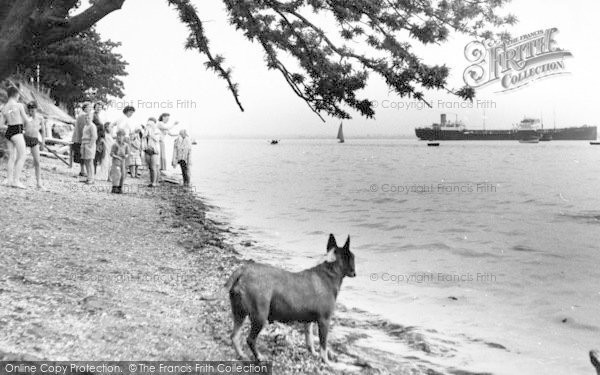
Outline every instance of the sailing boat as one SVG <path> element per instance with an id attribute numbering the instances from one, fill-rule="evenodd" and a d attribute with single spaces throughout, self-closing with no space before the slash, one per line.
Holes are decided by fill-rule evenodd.
<path id="1" fill-rule="evenodd" d="M 339 141 L 339 143 L 344 143 L 345 140 L 344 139 L 342 124 L 341 122 L 339 128 L 337 138 Z"/>

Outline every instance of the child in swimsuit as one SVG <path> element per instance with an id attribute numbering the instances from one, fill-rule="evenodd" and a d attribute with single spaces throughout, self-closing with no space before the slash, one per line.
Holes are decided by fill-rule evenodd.
<path id="1" fill-rule="evenodd" d="M 17 88 L 12 86 L 7 89 L 8 100 L 2 109 L 0 119 L 0 124 L 5 123 L 8 127 L 4 136 L 9 140 L 8 147 L 9 158 L 7 166 L 7 178 L 5 185 L 23 189 L 26 187 L 20 182 L 21 172 L 24 164 L 26 147 L 23 135 L 23 126 L 30 123 L 23 104 L 18 102 L 20 93 Z"/>
<path id="2" fill-rule="evenodd" d="M 112 146 L 110 155 L 112 159 L 111 176 L 112 186 L 112 193 L 122 194 L 122 190 L 126 173 L 125 170 L 127 158 L 129 157 L 130 152 L 129 145 L 125 141 L 125 136 L 126 134 L 124 130 L 118 130 L 116 143 Z"/>
<path id="3" fill-rule="evenodd" d="M 44 122 L 43 116 L 37 112 L 38 104 L 34 101 L 27 104 L 27 114 L 30 116 L 31 120 L 25 127 L 24 132 L 24 136 L 26 147 L 30 148 L 33 159 L 37 184 L 37 189 L 44 189 L 41 183 L 40 162 L 40 148 L 44 146 L 45 140 L 43 135 L 40 131 Z M 41 144 L 40 141 L 40 135 L 41 137 Z"/>

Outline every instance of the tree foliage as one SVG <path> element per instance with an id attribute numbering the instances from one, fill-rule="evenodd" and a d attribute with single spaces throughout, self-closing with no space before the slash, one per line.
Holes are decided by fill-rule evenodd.
<path id="1" fill-rule="evenodd" d="M 373 103 L 367 98 L 360 97 L 361 90 L 365 88 L 370 74 L 377 74 L 399 96 L 425 100 L 425 91 L 431 89 L 446 90 L 466 99 L 474 97 L 473 89 L 465 87 L 455 89 L 447 87 L 449 68 L 444 65 L 429 65 L 413 52 L 412 44 L 441 44 L 447 40 L 451 32 L 464 33 L 478 38 L 507 37 L 506 33 L 496 33 L 501 27 L 517 22 L 512 15 L 500 16 L 499 11 L 509 0 L 226 0 L 222 0 L 228 13 L 230 23 L 264 51 L 267 67 L 280 73 L 294 93 L 304 101 L 319 116 L 325 114 L 341 118 L 349 118 L 351 109 L 367 117 L 374 117 Z M 104 16 L 121 7 L 125 0 L 95 0 L 87 10 L 73 16 L 68 12 L 78 4 L 76 0 L 37 1 L 38 6 L 31 8 L 32 1 L 7 0 L 0 4 L 0 78 L 6 74 L 2 64 L 10 61 L 15 49 L 14 43 L 32 42 L 38 46 L 62 39 L 88 28 Z M 191 30 L 185 47 L 197 50 L 207 58 L 206 66 L 225 80 L 238 105 L 242 109 L 237 84 L 233 81 L 231 68 L 225 66 L 223 55 L 214 54 L 197 10 L 190 0 L 167 0 L 177 11 L 182 22 Z M 28 15 L 29 30 L 4 24 L 10 11 Z M 16 37 L 2 39 L 3 31 L 14 29 Z M 323 27 L 317 20 L 331 19 L 334 23 Z"/>
<path id="2" fill-rule="evenodd" d="M 517 21 L 513 16 L 499 16 L 496 11 L 509 0 L 444 0 L 440 1 L 422 0 L 293 0 L 285 2 L 274 0 L 224 0 L 232 24 L 250 40 L 259 44 L 265 53 L 267 68 L 279 71 L 294 93 L 305 101 L 316 114 L 322 113 L 341 118 L 350 118 L 348 107 L 367 117 L 375 115 L 372 104 L 368 98 L 359 98 L 358 94 L 366 85 L 370 73 L 375 73 L 383 78 L 392 91 L 400 96 L 424 100 L 424 89 L 445 89 L 469 100 L 474 96 L 474 91 L 466 86 L 454 91 L 445 86 L 449 71 L 446 65 L 427 65 L 411 49 L 410 39 L 425 44 L 438 44 L 446 41 L 451 31 L 462 32 L 479 38 L 506 37 L 505 33 L 494 35 L 493 29 Z M 207 38 L 196 10 L 189 0 L 167 0 L 178 9 L 181 21 L 187 24 L 191 31 L 187 44 L 187 48 L 196 48 L 210 59 L 206 65 L 226 79 L 235 98 L 239 104 L 237 86 L 231 83 L 231 70 L 223 66 L 224 59 L 221 55 L 212 56 Z M 324 14 L 334 20 L 337 35 L 329 35 L 324 28 L 311 19 L 317 14 Z M 360 52 L 349 46 L 349 42 L 362 42 Z M 287 55 L 297 60 L 297 69 L 286 62 Z"/>
<path id="3" fill-rule="evenodd" d="M 94 29 L 90 29 L 79 34 L 51 44 L 41 49 L 33 49 L 19 61 L 19 71 L 30 77 L 35 77 L 38 63 L 40 68 L 40 82 L 43 86 L 51 88 L 51 96 L 56 100 L 67 105 L 88 100 L 97 100 L 106 101 L 109 97 L 124 97 L 122 77 L 127 75 L 126 68 L 127 64 L 121 55 L 114 51 L 121 44 L 110 40 L 104 41 Z"/>

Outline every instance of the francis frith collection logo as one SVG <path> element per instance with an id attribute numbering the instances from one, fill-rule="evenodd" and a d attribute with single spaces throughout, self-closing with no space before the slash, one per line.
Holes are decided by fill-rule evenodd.
<path id="1" fill-rule="evenodd" d="M 504 92 L 520 88 L 542 78 L 568 73 L 565 63 L 565 58 L 572 56 L 571 52 L 558 47 L 555 37 L 558 32 L 557 27 L 544 30 L 540 30 L 500 43 L 492 41 L 474 41 L 465 46 L 465 58 L 473 64 L 465 69 L 463 77 L 466 84 L 474 88 L 478 88 L 491 85 L 500 85 L 498 92 Z"/>

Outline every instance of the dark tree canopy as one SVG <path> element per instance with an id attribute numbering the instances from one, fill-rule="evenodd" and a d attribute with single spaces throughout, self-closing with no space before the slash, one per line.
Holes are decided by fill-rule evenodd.
<path id="1" fill-rule="evenodd" d="M 107 101 L 108 96 L 123 98 L 123 83 L 120 78 L 127 75 L 125 70 L 127 65 L 122 56 L 114 51 L 120 44 L 109 40 L 104 42 L 100 36 L 93 28 L 79 34 L 51 44 L 40 49 L 33 49 L 19 60 L 19 71 L 30 77 L 35 77 L 38 63 L 40 68 L 40 82 L 43 86 L 52 88 L 51 95 L 54 99 L 69 106 L 74 103 L 91 100 Z"/>
<path id="2" fill-rule="evenodd" d="M 509 0 L 224 0 L 230 23 L 265 52 L 267 68 L 279 71 L 294 93 L 306 102 L 311 109 L 320 116 L 325 114 L 341 118 L 350 118 L 350 110 L 356 110 L 363 116 L 372 117 L 374 113 L 371 100 L 358 96 L 372 73 L 382 77 L 393 92 L 401 96 L 424 100 L 424 91 L 428 89 L 446 90 L 466 99 L 474 97 L 474 91 L 468 87 L 457 89 L 447 87 L 448 66 L 428 65 L 411 50 L 411 43 L 435 44 L 444 43 L 452 30 L 481 38 L 506 35 L 492 32 L 517 21 L 513 16 L 499 16 L 499 9 Z M 77 0 L 40 0 L 36 1 L 4 0 L 0 6 L 0 79 L 7 75 L 27 45 L 40 47 L 86 30 L 103 17 L 122 6 L 125 0 L 95 0 L 89 8 L 71 17 L 69 11 L 77 6 Z M 214 71 L 225 80 L 239 107 L 243 110 L 237 86 L 233 79 L 231 69 L 225 66 L 223 56 L 213 53 L 198 13 L 190 0 L 167 0 L 177 11 L 182 22 L 188 26 L 190 34 L 186 43 L 187 48 L 196 49 L 207 58 L 206 67 Z M 336 22 L 323 29 L 316 20 L 324 17 Z M 24 21 L 15 22 L 11 15 L 20 15 Z"/>

